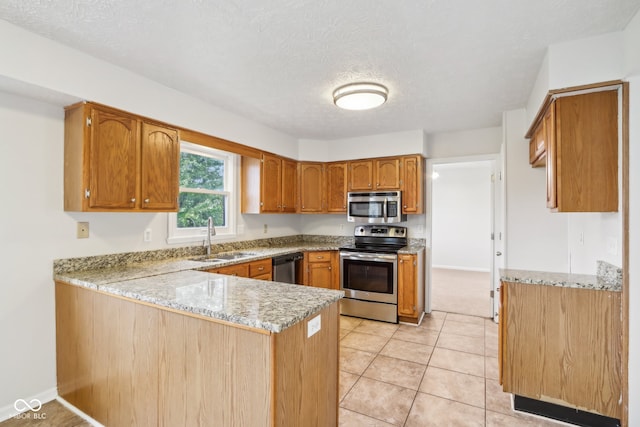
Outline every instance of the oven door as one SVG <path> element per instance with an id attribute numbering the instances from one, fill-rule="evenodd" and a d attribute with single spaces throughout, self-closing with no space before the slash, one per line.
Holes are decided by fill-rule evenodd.
<path id="1" fill-rule="evenodd" d="M 397 304 L 397 254 L 379 253 L 368 253 L 340 251 L 340 287 L 345 293 L 345 297 L 355 299 L 393 304 Z"/>

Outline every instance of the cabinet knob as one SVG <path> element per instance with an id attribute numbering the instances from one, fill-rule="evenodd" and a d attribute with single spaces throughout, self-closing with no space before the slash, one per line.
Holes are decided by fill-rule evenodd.
<path id="1" fill-rule="evenodd" d="M 403 205 L 404 208 L 408 208 L 407 207 L 406 203 L 405 205 Z"/>
<path id="2" fill-rule="evenodd" d="M 149 203 L 150 201 L 149 197 L 148 199 L 147 197 L 145 200 L 144 198 L 144 203 Z"/>
<path id="3" fill-rule="evenodd" d="M 332 267 L 330 266 L 329 265 L 328 270 L 332 270 Z"/>
<path id="4" fill-rule="evenodd" d="M 373 185 L 370 183 L 369 182 L 368 187 L 371 187 Z"/>
<path id="5" fill-rule="evenodd" d="M 130 199 L 131 203 L 135 203 L 136 200 L 135 197 Z"/>

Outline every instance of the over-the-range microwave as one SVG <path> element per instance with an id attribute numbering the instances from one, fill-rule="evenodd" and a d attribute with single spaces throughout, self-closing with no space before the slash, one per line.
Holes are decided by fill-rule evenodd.
<path id="1" fill-rule="evenodd" d="M 402 214 L 401 191 L 390 191 L 384 192 L 349 192 L 347 198 L 347 221 L 354 222 L 382 224 L 397 223 L 406 221 L 406 214 Z"/>

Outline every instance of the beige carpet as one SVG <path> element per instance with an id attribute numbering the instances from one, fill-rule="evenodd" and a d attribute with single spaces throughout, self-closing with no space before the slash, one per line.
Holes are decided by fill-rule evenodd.
<path id="1" fill-rule="evenodd" d="M 434 268 L 432 270 L 432 281 L 431 294 L 432 302 L 431 306 L 432 310 L 476 316 L 488 317 L 492 317 L 492 309 L 490 295 L 490 273 Z"/>

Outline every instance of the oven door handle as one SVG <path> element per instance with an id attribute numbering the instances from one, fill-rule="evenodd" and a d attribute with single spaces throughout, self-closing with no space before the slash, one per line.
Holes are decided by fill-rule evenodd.
<path id="1" fill-rule="evenodd" d="M 361 253 L 345 252 L 341 252 L 339 256 L 343 259 L 363 260 L 380 261 L 397 261 L 397 255 L 393 254 L 379 254 Z"/>

